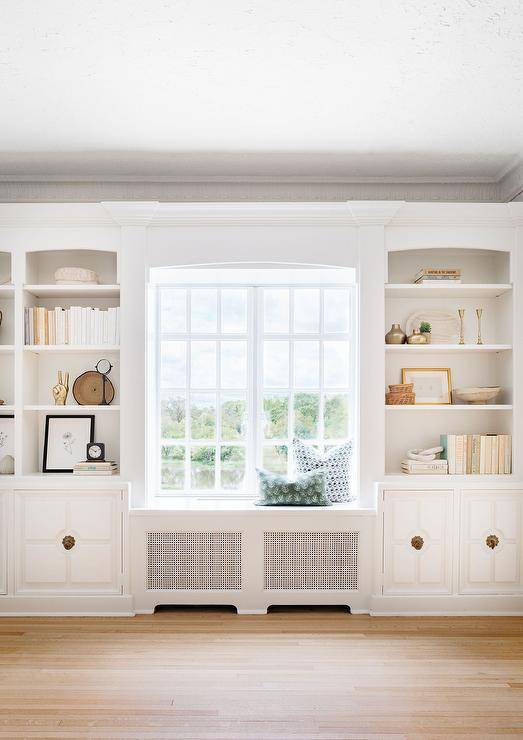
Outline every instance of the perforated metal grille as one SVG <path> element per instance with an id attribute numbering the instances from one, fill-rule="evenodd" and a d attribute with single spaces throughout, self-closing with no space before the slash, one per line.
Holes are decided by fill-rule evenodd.
<path id="1" fill-rule="evenodd" d="M 358 532 L 264 532 L 264 589 L 279 590 L 354 590 L 358 588 Z"/>
<path id="2" fill-rule="evenodd" d="M 192 590 L 241 590 L 241 532 L 148 532 L 147 537 L 147 589 Z"/>

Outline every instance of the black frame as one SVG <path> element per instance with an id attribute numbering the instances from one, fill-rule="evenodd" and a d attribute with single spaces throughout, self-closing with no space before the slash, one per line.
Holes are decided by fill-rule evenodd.
<path id="1" fill-rule="evenodd" d="M 43 455 L 42 470 L 43 473 L 73 473 L 73 469 L 49 469 L 46 464 L 47 460 L 49 429 L 49 421 L 52 419 L 77 418 L 86 419 L 90 419 L 90 438 L 89 443 L 93 442 L 94 438 L 94 431 L 95 415 L 78 415 L 58 414 L 56 415 L 46 415 Z"/>

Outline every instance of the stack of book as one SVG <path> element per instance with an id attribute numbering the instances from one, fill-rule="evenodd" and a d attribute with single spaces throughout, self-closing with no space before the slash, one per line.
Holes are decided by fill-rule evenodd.
<path id="1" fill-rule="evenodd" d="M 401 465 L 403 475 L 404 474 L 417 475 L 444 475 L 448 473 L 448 464 L 447 460 L 441 459 L 437 459 L 427 462 L 408 459 L 403 459 Z"/>
<path id="2" fill-rule="evenodd" d="M 120 341 L 119 318 L 120 307 L 112 307 L 105 309 L 73 306 L 67 309 L 59 307 L 52 309 L 41 307 L 25 308 L 24 314 L 25 344 L 32 345 L 118 345 Z"/>
<path id="3" fill-rule="evenodd" d="M 461 270 L 444 268 L 440 269 L 436 268 L 422 268 L 417 273 L 414 279 L 415 284 L 436 284 L 440 285 L 451 284 L 461 284 Z"/>
<path id="4" fill-rule="evenodd" d="M 85 462 L 80 462 L 74 465 L 73 470 L 74 475 L 94 476 L 99 475 L 101 476 L 114 475 L 118 474 L 118 467 L 116 462 L 112 461 L 97 462 L 91 461 L 83 461 Z"/>
<path id="5" fill-rule="evenodd" d="M 494 474 L 510 474 L 512 470 L 512 436 L 507 434 L 445 434 L 440 436 L 440 444 L 444 449 L 440 456 L 448 461 L 448 474 L 465 474 L 485 475 Z"/>

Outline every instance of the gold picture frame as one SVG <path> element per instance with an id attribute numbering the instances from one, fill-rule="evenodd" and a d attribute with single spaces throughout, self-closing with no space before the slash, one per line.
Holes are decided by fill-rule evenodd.
<path id="1" fill-rule="evenodd" d="M 450 368 L 402 368 L 402 383 L 414 383 L 415 405 L 452 405 L 452 395 L 451 372 Z M 440 386 L 440 391 L 438 394 L 438 378 Z M 416 377 L 418 381 L 416 384 Z"/>

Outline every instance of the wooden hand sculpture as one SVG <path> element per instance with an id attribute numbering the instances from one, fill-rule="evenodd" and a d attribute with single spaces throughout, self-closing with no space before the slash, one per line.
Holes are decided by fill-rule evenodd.
<path id="1" fill-rule="evenodd" d="M 68 393 L 69 387 L 69 372 L 65 372 L 62 379 L 62 371 L 58 371 L 58 382 L 52 389 L 55 405 L 65 405 Z"/>

